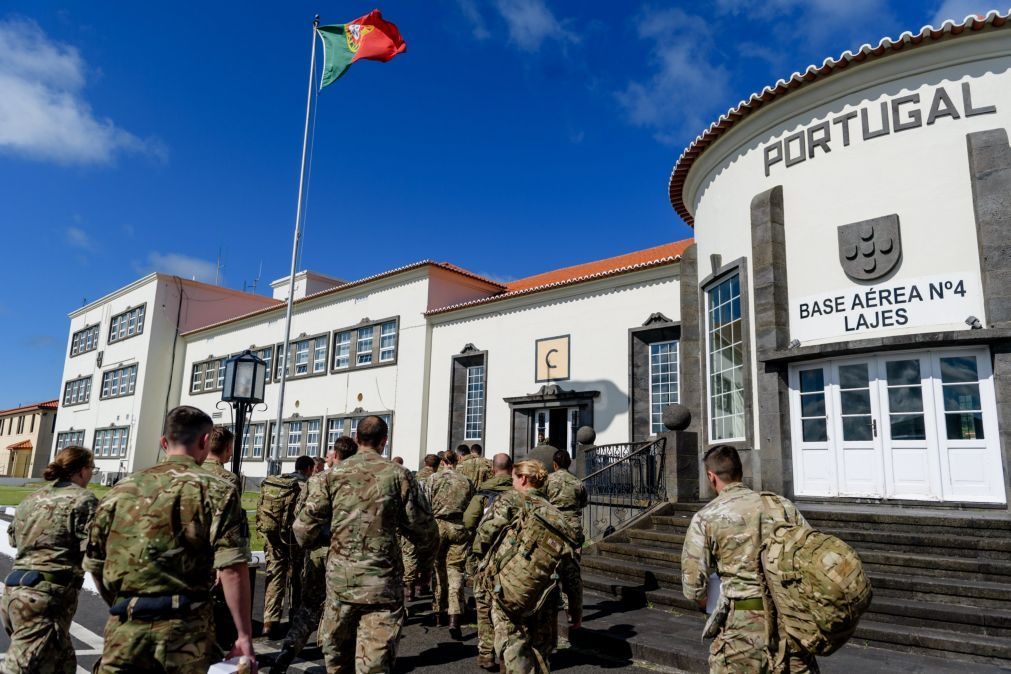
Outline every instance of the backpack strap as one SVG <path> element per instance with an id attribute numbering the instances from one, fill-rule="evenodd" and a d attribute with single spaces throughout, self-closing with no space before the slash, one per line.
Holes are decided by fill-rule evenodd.
<path id="1" fill-rule="evenodd" d="M 774 597 L 769 588 L 769 584 L 762 558 L 766 543 L 762 525 L 765 515 L 774 521 L 778 519 L 785 520 L 785 509 L 776 494 L 769 492 L 760 492 L 760 507 L 757 513 L 757 524 L 755 528 L 758 542 L 756 546 L 758 577 L 764 604 L 764 616 L 766 624 L 766 646 L 765 653 L 771 673 L 776 674 L 786 671 L 787 655 L 786 650 L 787 639 L 780 638 L 779 619 Z M 776 517 L 782 514 L 782 518 Z"/>

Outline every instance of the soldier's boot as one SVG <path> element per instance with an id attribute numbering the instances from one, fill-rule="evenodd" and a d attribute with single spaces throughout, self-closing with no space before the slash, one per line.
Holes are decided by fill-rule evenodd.
<path id="1" fill-rule="evenodd" d="M 495 662 L 494 655 L 487 654 L 489 655 L 479 655 L 477 659 L 477 663 L 479 667 L 488 671 L 497 671 L 498 667 Z"/>
<path id="2" fill-rule="evenodd" d="M 296 655 L 293 648 L 288 647 L 284 647 L 279 653 L 270 667 L 271 674 L 285 674 L 289 668 L 291 666 Z"/>
<path id="3" fill-rule="evenodd" d="M 455 640 L 462 640 L 461 623 L 461 616 L 458 614 L 451 614 L 448 618 L 449 633 L 451 638 Z"/>
<path id="4" fill-rule="evenodd" d="M 276 634 L 277 627 L 275 622 L 269 621 L 265 621 L 262 625 L 261 636 L 268 638 L 273 638 L 272 634 Z"/>
<path id="5" fill-rule="evenodd" d="M 414 602 L 416 599 L 416 592 L 414 583 L 409 583 L 406 588 L 406 601 L 410 602 Z"/>
<path id="6" fill-rule="evenodd" d="M 443 627 L 447 626 L 448 622 L 447 615 L 443 612 L 437 612 L 435 615 L 435 626 L 439 627 Z"/>

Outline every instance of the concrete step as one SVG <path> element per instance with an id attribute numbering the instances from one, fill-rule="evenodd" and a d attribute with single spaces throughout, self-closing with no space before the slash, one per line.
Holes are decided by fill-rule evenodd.
<path id="1" fill-rule="evenodd" d="M 1007 638 L 1011 637 L 1011 610 L 990 608 L 982 610 L 978 607 L 946 603 L 921 601 L 899 597 L 884 596 L 879 593 L 875 595 L 869 611 L 864 615 L 864 619 L 880 623 L 926 627 L 941 628 L 953 631 L 987 636 Z"/>
<path id="2" fill-rule="evenodd" d="M 956 535 L 944 536 L 925 534 L 824 527 L 822 531 L 835 535 L 851 545 L 859 552 L 865 550 L 885 550 L 896 552 L 919 554 L 929 551 L 940 556 L 979 557 L 990 559 L 1011 560 L 1011 538 L 984 538 Z"/>
<path id="3" fill-rule="evenodd" d="M 582 568 L 604 575 L 627 580 L 633 583 L 639 583 L 648 588 L 660 588 L 679 591 L 681 587 L 681 578 L 680 569 L 671 569 L 634 562 L 624 559 L 616 559 L 604 556 L 587 556 L 582 558 Z"/>
<path id="4" fill-rule="evenodd" d="M 676 546 L 675 550 L 680 550 L 685 538 L 684 534 L 675 533 L 651 529 L 627 529 L 623 532 L 630 542 L 647 545 L 658 545 Z"/>
<path id="5" fill-rule="evenodd" d="M 897 625 L 862 619 L 853 637 L 880 645 L 884 644 L 901 648 L 907 652 L 918 652 L 926 654 L 949 653 L 956 653 L 975 662 L 987 662 L 1011 667 L 1011 642 L 1007 638 L 983 636 L 952 632 L 948 630 L 917 626 Z"/>
<path id="6" fill-rule="evenodd" d="M 910 598 L 919 598 L 914 595 L 926 595 L 940 602 L 979 605 L 973 600 L 980 599 L 1003 603 L 1011 609 L 1011 588 L 1004 582 L 971 581 L 904 574 L 887 574 L 876 572 L 871 572 L 867 574 L 875 590 L 896 590 L 910 593 Z M 947 602 L 942 598 L 948 598 Z"/>
<path id="7" fill-rule="evenodd" d="M 824 521 L 872 524 L 882 528 L 913 525 L 924 531 L 935 528 L 940 531 L 969 532 L 996 532 L 1004 536 L 1011 535 L 1011 516 L 1005 510 L 987 509 L 968 511 L 953 509 L 902 507 L 869 504 L 862 507 L 837 503 L 808 503 L 802 501 L 795 503 L 808 521 Z"/>
<path id="8" fill-rule="evenodd" d="M 663 589 L 649 586 L 647 584 L 626 579 L 618 579 L 584 568 L 582 576 L 584 590 L 590 590 L 621 601 L 627 608 L 656 607 L 671 610 L 693 613 L 697 610 L 694 603 L 683 596 L 680 590 Z"/>
<path id="9" fill-rule="evenodd" d="M 603 556 L 633 560 L 645 564 L 653 564 L 660 568 L 680 568 L 681 550 L 668 547 L 641 545 L 629 542 L 620 543 L 602 542 L 596 545 L 596 549 Z"/>
<path id="10" fill-rule="evenodd" d="M 1011 582 L 1011 561 L 934 555 L 925 550 L 925 554 L 903 553 L 881 550 L 864 550 L 858 551 L 865 567 L 887 573 L 895 573 L 912 572 L 918 575 L 939 576 L 972 580 L 988 580 L 996 582 Z"/>

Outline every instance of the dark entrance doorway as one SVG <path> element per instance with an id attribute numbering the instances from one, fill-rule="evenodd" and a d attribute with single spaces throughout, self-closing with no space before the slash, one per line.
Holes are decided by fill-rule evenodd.
<path id="1" fill-rule="evenodd" d="M 536 393 L 525 396 L 505 398 L 511 409 L 511 449 L 515 461 L 526 457 L 530 449 L 537 445 L 541 436 L 549 444 L 559 449 L 565 449 L 571 453 L 575 451 L 575 435 L 578 428 L 585 425 L 593 426 L 593 400 L 599 396 L 599 391 L 576 391 L 566 390 L 557 385 L 545 385 Z"/>

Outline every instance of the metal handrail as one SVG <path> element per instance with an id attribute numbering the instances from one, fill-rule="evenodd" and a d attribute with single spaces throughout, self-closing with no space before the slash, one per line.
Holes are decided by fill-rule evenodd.
<path id="1" fill-rule="evenodd" d="M 583 480 L 588 496 L 588 506 L 584 512 L 584 529 L 589 540 L 598 540 L 609 535 L 641 513 L 666 500 L 665 462 L 666 437 L 662 436 L 642 444 L 625 456 L 587 475 Z"/>

